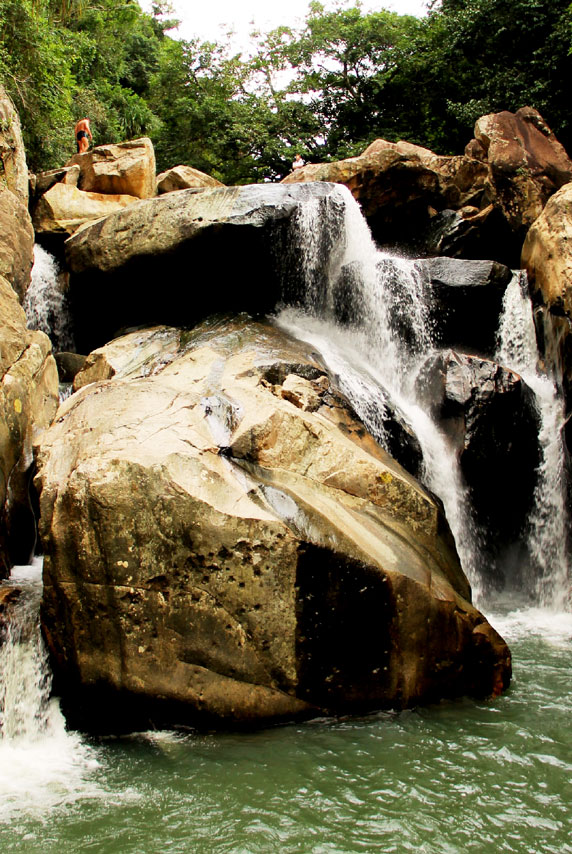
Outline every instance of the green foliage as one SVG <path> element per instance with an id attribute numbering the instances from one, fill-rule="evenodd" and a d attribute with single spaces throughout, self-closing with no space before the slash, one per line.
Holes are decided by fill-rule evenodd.
<path id="1" fill-rule="evenodd" d="M 226 45 L 177 40 L 166 34 L 176 26 L 170 0 L 156 0 L 147 15 L 135 0 L 0 0 L 0 78 L 20 110 L 30 166 L 36 170 L 61 165 L 75 149 L 73 131 L 76 119 L 89 115 L 96 145 L 149 134 L 153 140 L 160 170 L 179 164 L 192 165 L 228 183 L 277 180 L 289 172 L 294 154 L 299 151 L 306 160 L 317 161 L 356 155 L 375 138 L 406 139 L 442 153 L 459 153 L 471 137 L 475 120 L 484 113 L 529 105 L 537 108 L 564 144 L 572 146 L 572 132 L 567 86 L 572 76 L 572 7 L 568 0 L 433 0 L 430 13 L 424 20 L 387 11 L 364 14 L 358 0 L 351 8 L 341 0 L 331 9 L 313 1 L 301 31 L 282 26 L 269 33 L 255 33 L 253 56 L 234 56 Z"/>

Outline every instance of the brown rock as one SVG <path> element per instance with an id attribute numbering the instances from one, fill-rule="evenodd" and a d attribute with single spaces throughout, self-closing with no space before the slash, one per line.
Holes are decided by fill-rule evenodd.
<path id="1" fill-rule="evenodd" d="M 475 125 L 475 136 L 486 152 L 489 171 L 488 179 L 490 199 L 502 209 L 505 217 L 515 232 L 523 233 L 540 214 L 550 195 L 566 183 L 572 180 L 572 162 L 537 111 L 525 106 L 514 114 L 506 111 L 481 117 Z"/>
<path id="2" fill-rule="evenodd" d="M 327 375 L 306 347 L 273 328 L 245 320 L 206 323 L 191 333 L 169 328 L 130 333 L 104 361 L 114 369 L 113 378 L 87 385 L 62 404 L 56 421 L 38 445 L 42 538 L 46 553 L 43 622 L 59 680 L 71 716 L 91 726 L 133 729 L 137 712 L 145 721 L 238 725 L 334 711 L 400 706 L 464 693 L 489 694 L 509 678 L 509 651 L 495 633 L 474 632 L 485 620 L 467 601 L 470 593 L 440 509 L 424 489 L 371 440 L 332 391 Z"/>
<path id="3" fill-rule="evenodd" d="M 0 275 L 8 280 L 20 298 L 22 300 L 30 282 L 30 277 L 33 259 L 34 231 L 27 207 L 11 190 L 0 189 Z"/>
<path id="4" fill-rule="evenodd" d="M 14 291 L 6 280 L 0 276 L 0 577 L 6 574 L 12 563 L 26 563 L 31 555 L 35 541 L 35 522 L 29 506 L 28 489 L 29 471 L 32 460 L 32 441 L 51 421 L 58 405 L 58 378 L 49 340 L 44 333 L 27 331 L 25 316 Z"/>
<path id="5" fill-rule="evenodd" d="M 0 187 L 11 190 L 26 207 L 28 202 L 28 172 L 19 116 L 11 100 L 0 84 Z"/>
<path id="6" fill-rule="evenodd" d="M 427 149 L 403 141 L 392 143 L 377 139 L 360 156 L 325 164 L 310 164 L 288 175 L 282 182 L 287 184 L 311 181 L 327 181 L 345 184 L 359 202 L 376 239 L 383 244 L 406 243 L 427 226 L 435 210 L 451 209 L 456 210 L 468 205 L 481 206 L 487 172 L 486 165 L 471 157 L 446 157 L 437 155 Z"/>
<path id="7" fill-rule="evenodd" d="M 166 171 L 157 176 L 157 190 L 158 194 L 162 194 L 184 189 L 201 189 L 211 187 L 222 187 L 223 185 L 220 181 L 190 166 L 180 165 Z"/>
<path id="8" fill-rule="evenodd" d="M 83 225 L 99 219 L 139 201 L 134 195 L 115 195 L 82 191 L 72 184 L 60 182 L 54 184 L 46 193 L 41 196 L 34 209 L 33 222 L 36 234 L 48 236 L 60 235 L 67 238 Z"/>
<path id="9" fill-rule="evenodd" d="M 572 321 L 572 183 L 568 183 L 550 198 L 541 214 L 529 229 L 522 250 L 522 266 L 527 270 L 529 281 L 533 288 L 539 291 L 544 304 L 556 312 L 563 313 Z"/>
<path id="10" fill-rule="evenodd" d="M 79 164 L 81 172 L 78 188 L 84 191 L 114 195 L 126 195 L 144 199 L 154 196 L 156 192 L 155 159 L 153 146 L 149 138 L 142 138 L 122 143 L 98 146 L 84 154 L 75 154 L 66 165 Z"/>

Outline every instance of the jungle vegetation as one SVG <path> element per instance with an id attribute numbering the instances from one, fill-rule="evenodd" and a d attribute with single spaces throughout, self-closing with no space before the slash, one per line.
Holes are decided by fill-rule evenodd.
<path id="1" fill-rule="evenodd" d="M 569 0 L 433 0 L 428 17 L 421 19 L 384 10 L 367 14 L 357 5 L 311 3 L 302 29 L 283 27 L 255 36 L 251 56 L 235 54 L 224 44 L 179 39 L 170 3 L 156 0 L 150 13 L 143 12 L 136 0 L 0 0 L 0 80 L 19 108 L 30 168 L 35 171 L 61 166 L 73 152 L 73 127 L 78 117 L 90 116 L 95 145 L 148 135 L 154 141 L 159 169 L 188 163 L 228 184 L 278 180 L 289 171 L 294 151 L 314 163 L 359 154 L 374 138 L 405 139 L 444 154 L 460 153 L 472 135 L 475 119 L 484 114 L 529 105 L 538 109 L 567 150 L 572 150 L 572 123 L 568 88 L 572 79 L 572 6 Z"/>

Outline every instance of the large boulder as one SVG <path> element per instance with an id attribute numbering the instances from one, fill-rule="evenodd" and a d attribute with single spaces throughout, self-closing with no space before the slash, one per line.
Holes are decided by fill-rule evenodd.
<path id="1" fill-rule="evenodd" d="M 214 178 L 192 167 L 184 165 L 179 165 L 157 175 L 157 190 L 158 194 L 162 194 L 184 189 L 200 189 L 218 187 L 224 186 L 221 182 Z"/>
<path id="2" fill-rule="evenodd" d="M 504 216 L 514 232 L 522 238 L 530 226 L 541 213 L 550 196 L 561 187 L 572 180 L 572 162 L 561 145 L 537 111 L 530 107 L 523 107 L 513 114 L 507 111 L 484 116 L 475 123 L 476 142 L 481 145 L 488 167 L 487 185 L 491 201 L 502 210 Z"/>
<path id="3" fill-rule="evenodd" d="M 248 311 L 254 314 L 272 310 L 283 295 L 280 268 L 288 269 L 289 288 L 294 286 L 296 266 L 303 260 L 301 252 L 292 258 L 292 229 L 303 206 L 310 201 L 317 205 L 322 221 L 328 225 L 313 239 L 331 244 L 344 224 L 344 202 L 337 187 L 329 184 L 292 186 L 266 185 L 208 189 L 201 192 L 185 190 L 140 202 L 83 228 L 66 241 L 66 255 L 71 277 L 69 293 L 77 345 L 81 352 L 87 352 L 107 342 L 122 328 L 160 323 L 190 325 L 216 311 Z M 284 263 L 285 254 L 290 252 L 288 263 Z"/>
<path id="4" fill-rule="evenodd" d="M 556 314 L 561 314 L 572 320 L 572 183 L 568 183 L 550 198 L 541 214 L 535 221 L 529 230 L 523 245 L 521 260 L 523 266 L 527 271 L 530 285 L 546 306 Z"/>
<path id="5" fill-rule="evenodd" d="M 374 443 L 332 388 L 327 374 L 308 348 L 278 330 L 243 319 L 206 323 L 190 333 L 167 328 L 131 333 L 109 356 L 112 378 L 87 384 L 61 405 L 56 421 L 37 447 L 42 539 L 45 550 L 43 624 L 64 706 L 71 720 L 91 728 L 128 729 L 151 723 L 242 725 L 334 712 L 405 706 L 468 693 L 483 697 L 503 689 L 510 677 L 510 656 L 504 643 L 474 607 L 441 509 L 419 484 Z"/>
<path id="6" fill-rule="evenodd" d="M 473 524 L 478 532 L 481 574 L 499 586 L 505 581 L 504 570 L 516 562 L 507 560 L 507 555 L 514 555 L 523 541 L 527 521 L 533 502 L 540 456 L 538 441 L 539 418 L 533 393 L 518 374 L 492 361 L 449 350 L 430 357 L 417 378 L 417 387 L 420 400 L 447 434 L 457 451 L 468 491 Z"/>
<path id="7" fill-rule="evenodd" d="M 28 201 L 28 172 L 19 116 L 12 102 L 0 84 L 0 187 L 11 190 L 25 206 Z"/>
<path id="8" fill-rule="evenodd" d="M 81 172 L 78 186 L 82 191 L 115 195 L 126 195 L 144 199 L 154 196 L 156 192 L 156 172 L 154 148 L 150 139 L 141 138 L 121 143 L 98 146 L 83 154 L 76 154 L 68 162 L 68 166 L 75 164 L 80 166 Z"/>
<path id="9" fill-rule="evenodd" d="M 34 231 L 26 204 L 12 191 L 0 188 L 0 274 L 10 282 L 20 299 L 23 299 L 30 282 L 30 278 L 33 261 Z"/>
<path id="10" fill-rule="evenodd" d="M 32 442 L 41 430 L 51 422 L 58 405 L 58 377 L 56 365 L 51 353 L 51 343 L 44 333 L 27 331 L 24 312 L 10 283 L 0 275 L 0 577 L 6 574 L 10 566 L 16 563 L 27 563 L 33 552 L 35 541 L 35 521 L 30 505 L 28 488 L 32 462 Z"/>
<path id="11" fill-rule="evenodd" d="M 39 240 L 56 236 L 67 238 L 83 225 L 106 216 L 139 201 L 137 197 L 129 195 L 115 195 L 83 191 L 70 184 L 58 182 L 40 197 L 33 211 L 33 224 Z"/>

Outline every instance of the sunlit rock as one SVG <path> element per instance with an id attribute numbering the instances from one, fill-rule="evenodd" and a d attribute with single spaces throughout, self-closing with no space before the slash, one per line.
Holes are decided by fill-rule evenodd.
<path id="1" fill-rule="evenodd" d="M 161 173 L 157 176 L 157 190 L 158 194 L 162 194 L 185 189 L 202 189 L 210 187 L 222 187 L 223 185 L 220 181 L 192 167 L 184 165 L 180 165 L 172 168 Z"/>
<path id="2" fill-rule="evenodd" d="M 206 323 L 191 332 L 168 329 L 133 332 L 97 358 L 110 378 L 87 383 L 61 406 L 57 420 L 37 447 L 42 535 L 45 552 L 43 621 L 60 691 L 71 719 L 94 728 L 133 729 L 142 722 L 231 725 L 265 723 L 307 715 L 403 706 L 467 693 L 482 696 L 497 692 L 510 679 L 510 656 L 504 643 L 469 601 L 470 593 L 439 504 L 367 435 L 310 349 L 276 329 L 244 319 Z"/>
<path id="3" fill-rule="evenodd" d="M 154 196 L 156 192 L 156 172 L 154 148 L 150 139 L 142 138 L 115 144 L 99 145 L 85 153 L 74 155 L 66 165 L 70 166 L 76 164 L 80 166 L 81 172 L 78 187 L 83 191 L 115 195 L 128 195 L 143 199 Z"/>
<path id="4" fill-rule="evenodd" d="M 34 209 L 33 222 L 36 234 L 39 240 L 48 237 L 60 236 L 65 239 L 86 223 L 99 219 L 139 201 L 134 195 L 115 195 L 83 191 L 74 186 L 60 182 L 54 184 L 38 201 Z"/>

